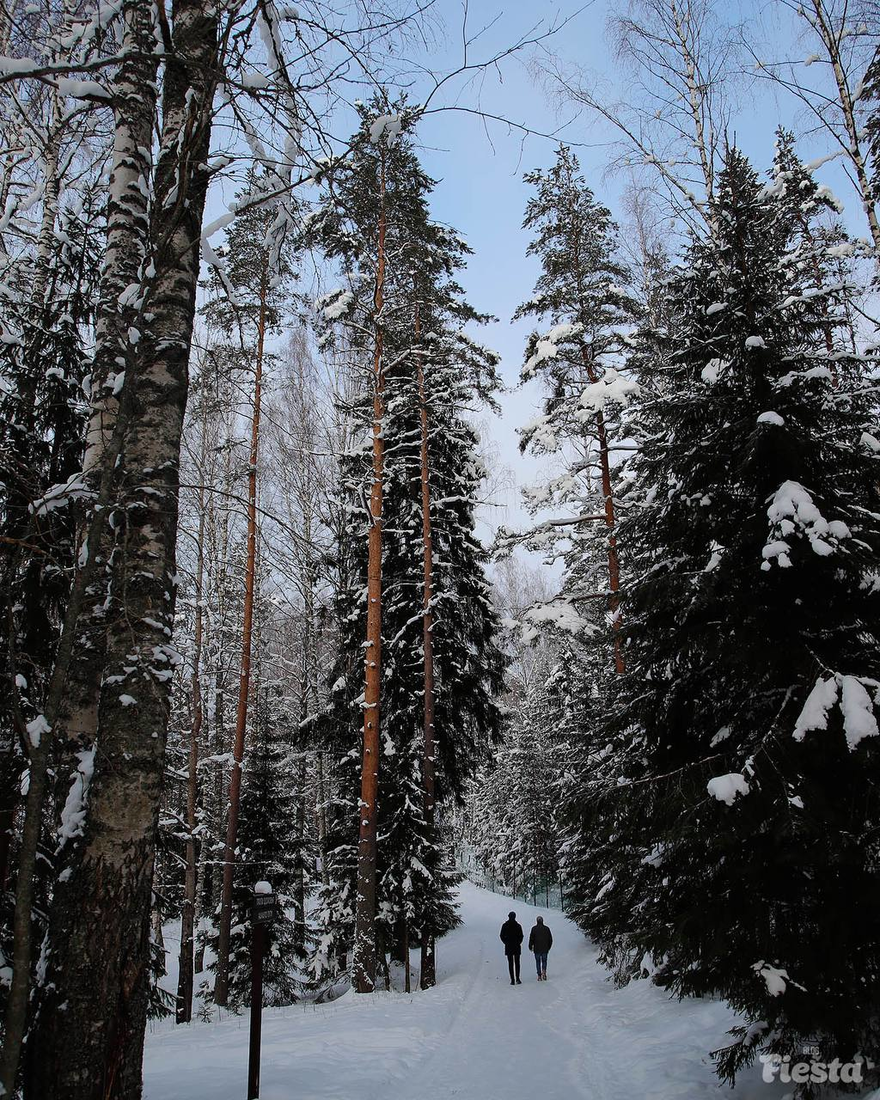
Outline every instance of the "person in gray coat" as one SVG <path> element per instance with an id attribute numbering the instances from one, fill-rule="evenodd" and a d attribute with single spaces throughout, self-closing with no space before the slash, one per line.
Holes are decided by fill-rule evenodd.
<path id="1" fill-rule="evenodd" d="M 528 948 L 534 952 L 538 981 L 547 980 L 547 962 L 549 950 L 552 946 L 552 934 L 549 928 L 544 924 L 542 916 L 538 916 L 529 936 Z"/>

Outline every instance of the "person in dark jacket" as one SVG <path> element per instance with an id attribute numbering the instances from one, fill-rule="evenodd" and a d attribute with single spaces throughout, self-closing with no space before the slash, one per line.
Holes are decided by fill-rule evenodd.
<path id="1" fill-rule="evenodd" d="M 528 944 L 528 949 L 534 951 L 538 981 L 546 980 L 547 960 L 549 951 L 552 946 L 552 934 L 549 928 L 544 924 L 542 916 L 537 916 L 535 925 L 531 928 Z"/>
<path id="2" fill-rule="evenodd" d="M 508 963 L 511 985 L 521 984 L 520 974 L 521 947 L 524 937 L 523 927 L 516 921 L 516 912 L 510 912 L 508 919 L 501 927 L 500 937 L 505 946 L 505 953 Z"/>

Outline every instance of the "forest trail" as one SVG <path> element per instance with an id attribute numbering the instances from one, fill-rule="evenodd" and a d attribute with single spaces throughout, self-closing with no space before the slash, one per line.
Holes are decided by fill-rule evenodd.
<path id="1" fill-rule="evenodd" d="M 596 951 L 561 913 L 512 900 L 465 882 L 460 891 L 462 926 L 438 944 L 438 987 L 426 993 L 381 993 L 359 997 L 350 993 L 330 1004 L 288 1007 L 264 1012 L 261 1100 L 591 1100 L 708 1100 L 720 1094 L 706 1051 L 722 1042 L 735 1017 L 721 1004 L 709 1001 L 672 1002 L 646 980 L 617 991 L 595 957 Z M 219 1020 L 177 1028 L 168 1020 L 155 1025 L 147 1040 L 144 1100 L 245 1100 L 248 1016 L 224 1016 Z M 546 983 L 537 982 L 531 953 L 523 951 L 522 986 L 510 987 L 499 927 L 512 908 L 527 934 L 537 914 L 543 914 L 554 935 Z M 764 1083 L 753 1068 L 727 1096 L 735 1100 L 778 1100 L 782 1087 Z"/>

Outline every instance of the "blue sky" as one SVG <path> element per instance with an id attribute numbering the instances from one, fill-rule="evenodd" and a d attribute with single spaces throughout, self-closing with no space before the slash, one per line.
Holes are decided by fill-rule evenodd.
<path id="1" fill-rule="evenodd" d="M 502 414 L 485 422 L 487 442 L 521 485 L 537 476 L 538 463 L 518 455 L 516 429 L 536 413 L 540 395 L 536 384 L 515 391 L 525 339 L 532 323 L 509 321 L 518 304 L 530 297 L 538 270 L 536 261 L 524 255 L 529 239 L 520 226 L 530 189 L 522 181 L 523 171 L 552 164 L 556 143 L 452 110 L 424 118 L 418 131 L 424 167 L 439 181 L 432 204 L 436 219 L 453 225 L 475 249 L 462 280 L 474 305 L 500 318 L 479 337 L 503 355 L 502 375 L 511 392 L 502 395 Z M 557 97 L 550 96 L 530 77 L 525 53 L 486 73 L 477 85 L 460 91 L 458 102 L 504 116 L 540 131 L 553 131 L 574 111 Z M 734 96 L 730 135 L 762 171 L 772 159 L 774 132 L 780 120 L 800 133 L 808 126 L 792 99 L 765 83 L 755 87 L 747 78 Z M 576 62 L 615 97 L 624 95 L 620 70 L 606 31 L 610 6 L 605 0 L 597 0 L 579 14 L 546 46 L 566 61 Z M 598 197 L 621 220 L 619 202 L 625 179 L 607 172 L 613 131 L 594 118 L 582 115 L 564 127 L 560 137 L 581 147 L 576 149 L 583 171 Z M 773 60 L 783 56 L 806 57 L 811 50 L 793 39 L 783 4 L 745 1 L 723 6 L 731 21 L 741 25 L 763 57 Z M 502 7 L 490 0 L 474 0 L 469 4 L 468 25 L 473 30 L 497 20 L 472 53 L 474 57 L 487 57 L 529 31 L 538 18 L 552 19 L 555 8 L 517 0 Z M 460 62 L 462 5 L 451 0 L 441 0 L 440 9 L 446 21 L 447 43 L 429 58 L 434 70 L 447 71 Z M 845 203 L 847 222 L 855 233 L 865 235 L 860 210 L 837 166 L 831 163 L 817 173 Z M 516 487 L 496 497 L 506 508 L 494 509 L 500 522 L 521 519 Z M 798 149 L 807 162 L 829 152 L 822 135 L 806 136 Z M 454 95 L 446 94 L 442 103 L 456 103 Z M 575 4 L 559 12 L 576 11 Z"/>
<path id="2" fill-rule="evenodd" d="M 529 236 L 520 228 L 530 189 L 522 181 L 523 172 L 552 164 L 559 139 L 574 145 L 584 173 L 599 200 L 608 205 L 626 233 L 620 202 L 626 179 L 607 170 L 617 134 L 605 123 L 584 113 L 574 117 L 575 109 L 534 81 L 528 63 L 533 51 L 527 49 L 482 73 L 467 85 L 460 78 L 445 86 L 432 103 L 433 108 L 458 105 L 502 116 L 539 132 L 559 132 L 558 140 L 542 138 L 462 111 L 443 110 L 423 118 L 417 134 L 423 166 L 438 182 L 431 205 L 436 219 L 454 227 L 475 250 L 461 279 L 473 305 L 499 319 L 474 336 L 502 354 L 502 376 L 507 388 L 500 398 L 501 415 L 486 414 L 481 424 L 486 452 L 495 457 L 504 485 L 494 487 L 493 506 L 483 510 L 485 537 L 501 522 L 517 525 L 525 521 L 518 489 L 539 477 L 542 463 L 519 453 L 516 429 L 534 417 L 540 402 L 538 383 L 517 387 L 523 348 L 533 321 L 510 322 L 517 305 L 531 297 L 538 269 L 535 259 L 525 256 Z M 624 8 L 628 0 L 596 0 L 579 12 L 576 2 L 558 8 L 523 0 L 468 0 L 468 32 L 488 28 L 471 50 L 470 61 L 488 58 L 557 18 L 572 17 L 563 30 L 544 44 L 547 51 L 580 68 L 588 81 L 596 83 L 611 101 L 626 99 L 628 76 L 616 58 L 607 28 L 610 11 Z M 798 146 L 803 160 L 810 161 L 828 154 L 829 144 L 790 96 L 745 74 L 727 100 L 731 111 L 729 135 L 763 172 L 772 160 L 774 132 L 780 121 L 804 136 Z M 780 0 L 717 0 L 716 10 L 741 30 L 761 58 L 771 61 L 787 57 L 806 59 L 815 47 L 792 38 L 791 12 Z M 420 56 L 415 47 L 410 51 L 414 64 L 441 76 L 461 65 L 462 0 L 436 0 L 434 11 L 444 24 Z M 864 237 L 863 214 L 837 163 L 829 163 L 816 173 L 846 205 L 845 220 L 853 233 Z M 229 181 L 210 196 L 209 218 L 221 212 L 236 187 Z M 349 123 L 340 112 L 333 125 L 341 142 L 357 126 L 353 112 Z M 415 76 L 409 101 L 422 102 L 431 80 Z M 392 67 L 407 67 L 400 57 L 390 59 Z M 819 66 L 802 72 L 821 79 Z"/>

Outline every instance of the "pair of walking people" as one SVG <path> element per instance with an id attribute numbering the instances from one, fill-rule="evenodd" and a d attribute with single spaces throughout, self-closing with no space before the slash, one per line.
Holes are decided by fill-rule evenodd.
<path id="1" fill-rule="evenodd" d="M 507 920 L 501 927 L 500 937 L 505 946 L 505 952 L 508 962 L 511 985 L 521 984 L 520 971 L 521 948 L 524 938 L 523 928 L 516 920 L 516 912 L 510 912 Z M 528 949 L 534 952 L 538 981 L 546 980 L 547 960 L 549 951 L 552 946 L 552 933 L 544 923 L 542 917 L 538 916 L 529 936 Z"/>

